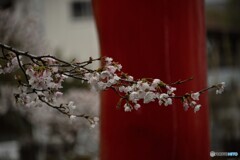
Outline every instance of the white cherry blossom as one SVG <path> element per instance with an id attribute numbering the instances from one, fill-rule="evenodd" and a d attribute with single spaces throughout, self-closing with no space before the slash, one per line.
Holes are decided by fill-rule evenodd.
<path id="1" fill-rule="evenodd" d="M 124 106 L 124 110 L 125 112 L 129 112 L 133 109 L 130 108 L 132 107 L 128 105 L 130 104 L 126 103 Z"/>
<path id="2" fill-rule="evenodd" d="M 129 96 L 129 100 L 133 102 L 134 102 L 134 101 L 139 99 L 139 93 L 135 91 L 134 91 L 130 93 Z"/>
<path id="3" fill-rule="evenodd" d="M 54 96 L 57 98 L 61 97 L 63 94 L 64 93 L 58 91 L 54 93 Z"/>
<path id="4" fill-rule="evenodd" d="M 132 91 L 134 89 L 130 86 L 126 86 L 128 87 L 122 86 L 120 86 L 119 89 L 120 93 L 121 92 L 127 93 Z"/>
<path id="5" fill-rule="evenodd" d="M 105 90 L 107 87 L 108 86 L 107 83 L 105 83 L 101 81 L 97 83 L 98 90 Z"/>
<path id="6" fill-rule="evenodd" d="M 129 81 L 133 81 L 134 80 L 133 76 L 128 76 L 127 79 Z"/>
<path id="7" fill-rule="evenodd" d="M 200 109 L 201 105 L 199 104 L 195 106 L 194 109 L 194 113 L 198 112 Z"/>
<path id="8" fill-rule="evenodd" d="M 161 82 L 161 80 L 159 79 L 154 79 L 151 85 L 152 87 L 156 88 Z"/>
<path id="9" fill-rule="evenodd" d="M 166 106 L 167 106 L 172 104 L 172 100 L 169 96 L 169 95 L 165 93 L 161 93 L 163 94 L 160 94 L 159 99 L 159 105 L 165 104 L 163 105 Z"/>
<path id="10" fill-rule="evenodd" d="M 167 84 L 166 89 L 168 90 L 167 93 L 168 94 L 170 95 L 174 93 L 175 90 L 176 92 L 176 88 L 174 87 L 168 86 Z"/>
<path id="11" fill-rule="evenodd" d="M 184 101 L 183 104 L 184 110 L 187 111 L 189 107 L 189 103 L 186 101 Z"/>
<path id="12" fill-rule="evenodd" d="M 194 101 L 192 101 L 188 104 L 192 107 L 193 107 L 198 104 Z"/>
<path id="13" fill-rule="evenodd" d="M 122 68 L 122 65 L 121 64 L 117 64 L 116 67 L 119 72 Z"/>
<path id="14" fill-rule="evenodd" d="M 76 106 L 75 106 L 73 101 L 71 101 L 68 103 L 68 107 L 74 110 L 75 108 L 76 110 Z"/>
<path id="15" fill-rule="evenodd" d="M 100 75 L 101 79 L 109 78 L 111 75 L 111 73 L 109 71 L 105 70 L 106 71 L 102 71 Z"/>
<path id="16" fill-rule="evenodd" d="M 134 107 L 135 110 L 137 110 L 142 106 L 139 104 L 135 104 Z"/>
<path id="17" fill-rule="evenodd" d="M 166 106 L 172 105 L 172 99 L 171 98 L 167 98 L 164 103 L 165 107 Z"/>
<path id="18" fill-rule="evenodd" d="M 6 74 L 4 73 L 9 73 L 14 72 L 17 68 L 18 70 L 18 64 L 19 66 L 18 61 L 18 60 L 16 56 L 14 57 L 8 62 L 7 62 L 6 66 L 2 67 L 0 67 L 1 69 L 0 74 L 2 73 Z M 21 60 L 21 56 L 19 56 L 20 62 L 22 64 Z"/>
<path id="19" fill-rule="evenodd" d="M 192 99 L 195 100 L 199 100 L 200 93 L 198 92 L 194 93 L 192 93 L 191 96 Z"/>
<path id="20" fill-rule="evenodd" d="M 113 59 L 110 57 L 106 57 L 105 60 L 107 65 L 112 63 Z"/>
<path id="21" fill-rule="evenodd" d="M 78 116 L 72 115 L 69 117 L 70 119 L 71 124 L 77 117 Z"/>
<path id="22" fill-rule="evenodd" d="M 224 90 L 225 86 L 225 82 L 221 82 L 221 83 L 216 85 L 217 87 L 216 94 L 222 94 L 222 93 Z"/>
<path id="23" fill-rule="evenodd" d="M 155 93 L 154 93 L 150 91 L 148 91 L 144 97 L 144 102 L 142 103 L 146 103 L 153 102 L 156 97 Z"/>
<path id="24" fill-rule="evenodd" d="M 90 123 L 91 123 L 90 127 L 92 128 L 96 128 L 95 127 L 98 123 L 99 122 L 99 118 L 98 117 L 94 117 L 90 119 Z"/>
<path id="25" fill-rule="evenodd" d="M 108 71 L 113 74 L 116 72 L 117 68 L 114 66 L 111 65 L 107 66 L 107 71 Z"/>

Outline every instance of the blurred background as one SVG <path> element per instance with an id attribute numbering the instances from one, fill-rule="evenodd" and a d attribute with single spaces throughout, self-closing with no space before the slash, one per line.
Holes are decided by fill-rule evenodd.
<path id="1" fill-rule="evenodd" d="M 205 8 L 206 12 L 207 41 L 208 67 L 208 81 L 209 85 L 222 81 L 226 82 L 226 92 L 220 96 L 216 96 L 214 92 L 209 92 L 210 114 L 210 124 L 211 146 L 211 151 L 234 152 L 238 151 L 238 154 L 240 154 L 240 86 L 239 82 L 240 78 L 240 12 L 240 0 L 206 0 L 206 4 Z"/>
<path id="2" fill-rule="evenodd" d="M 99 57 L 99 46 L 94 18 L 92 13 L 91 0 L 0 0 L 0 41 L 20 49 L 37 55 L 44 54 L 52 54 L 69 61 L 75 58 L 82 60 L 86 60 L 90 57 Z M 12 94 L 14 90 L 14 82 L 11 82 L 12 77 L 4 75 L 0 77 L 0 160 L 97 160 L 99 149 L 99 128 L 90 129 L 88 123 L 81 119 L 73 122 L 69 122 L 68 118 L 48 108 L 43 107 L 33 108 L 20 108 L 15 106 Z M 240 154 L 240 87 L 239 83 L 240 77 L 240 0 L 205 0 L 206 22 L 206 40 L 208 59 L 208 81 L 209 85 L 223 81 L 227 84 L 225 93 L 216 97 L 214 92 L 209 92 L 211 150 L 216 152 L 223 151 L 238 151 Z M 70 81 L 66 83 L 66 92 L 63 100 L 73 100 L 77 105 L 77 111 L 95 115 L 99 115 L 99 95 L 90 91 L 86 86 L 80 85 L 74 81 Z M 100 65 L 97 63 L 90 66 L 95 68 Z"/>

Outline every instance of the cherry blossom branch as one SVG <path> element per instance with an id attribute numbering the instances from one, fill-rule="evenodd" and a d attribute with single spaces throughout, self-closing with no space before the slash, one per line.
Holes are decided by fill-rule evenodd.
<path id="1" fill-rule="evenodd" d="M 193 77 L 191 77 L 183 80 L 179 80 L 170 84 L 171 85 L 177 85 L 188 82 L 189 81 L 193 80 Z"/>
<path id="2" fill-rule="evenodd" d="M 44 104 L 55 109 L 73 119 L 77 117 L 82 117 L 89 121 L 93 127 L 98 122 L 98 118 L 83 114 L 74 114 L 75 105 L 71 101 L 65 104 L 57 104 L 57 98 L 64 94 L 61 92 L 62 84 L 67 78 L 72 78 L 78 80 L 83 83 L 88 83 L 95 91 L 113 90 L 118 95 L 120 99 L 116 107 L 122 107 L 127 112 L 134 110 L 138 110 L 141 106 L 140 104 L 144 104 L 156 101 L 161 105 L 167 106 L 173 104 L 172 99 L 176 99 L 181 101 L 185 110 L 186 110 L 190 107 L 194 108 L 195 113 L 200 109 L 201 105 L 195 102 L 199 100 L 199 95 L 211 89 L 216 89 L 216 94 L 220 94 L 223 92 L 225 84 L 224 82 L 202 89 L 197 92 L 186 93 L 183 95 L 175 95 L 176 87 L 171 86 L 183 84 L 193 79 L 192 77 L 167 84 L 159 79 L 149 78 L 136 79 L 128 74 L 121 71 L 122 67 L 120 63 L 114 62 L 112 58 L 108 57 L 102 57 L 94 59 L 90 57 L 88 61 L 78 62 L 74 60 L 71 62 L 67 62 L 53 56 L 49 55 L 36 56 L 23 51 L 18 50 L 10 46 L 0 43 L 0 46 L 2 50 L 2 55 L 0 63 L 0 74 L 14 73 L 19 85 L 19 92 L 15 94 L 16 102 L 26 106 L 36 106 Z M 102 61 L 103 66 L 95 70 L 87 68 L 89 64 L 90 64 L 96 61 Z M 18 73 L 14 72 L 18 70 L 24 74 L 24 81 Z"/>

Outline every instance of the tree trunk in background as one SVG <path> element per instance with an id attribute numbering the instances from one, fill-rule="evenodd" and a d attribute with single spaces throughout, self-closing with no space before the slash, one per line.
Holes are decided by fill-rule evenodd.
<path id="1" fill-rule="evenodd" d="M 206 62 L 204 8 L 204 0 L 150 0 L 93 0 L 96 21 L 99 35 L 101 51 L 101 55 L 112 57 L 123 65 L 123 71 L 128 73 L 136 78 L 145 77 L 157 77 L 166 82 L 172 82 L 194 76 L 194 80 L 182 85 L 178 86 L 178 94 L 190 91 L 197 91 L 202 88 L 206 87 Z M 173 106 L 166 107 L 157 105 L 157 103 L 144 105 L 137 111 L 126 113 L 122 109 L 115 109 L 119 98 L 113 92 L 109 91 L 102 94 L 101 122 L 101 151 L 100 155 L 102 160 L 173 160 L 177 159 L 186 160 L 202 160 L 209 159 L 209 135 L 207 95 L 202 95 L 199 103 L 203 104 L 201 110 L 195 114 L 192 109 L 184 111 L 181 103 L 175 101 Z"/>

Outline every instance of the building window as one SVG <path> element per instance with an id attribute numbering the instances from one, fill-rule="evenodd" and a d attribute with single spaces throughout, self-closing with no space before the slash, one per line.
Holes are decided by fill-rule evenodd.
<path id="1" fill-rule="evenodd" d="M 13 8 L 14 4 L 14 0 L 0 0 L 0 10 L 10 9 Z"/>
<path id="2" fill-rule="evenodd" d="M 92 15 L 92 10 L 91 1 L 86 1 L 88 0 L 83 1 L 84 0 L 80 1 L 76 1 L 72 2 L 71 6 L 72 16 L 74 18 L 78 18 L 91 17 Z"/>

